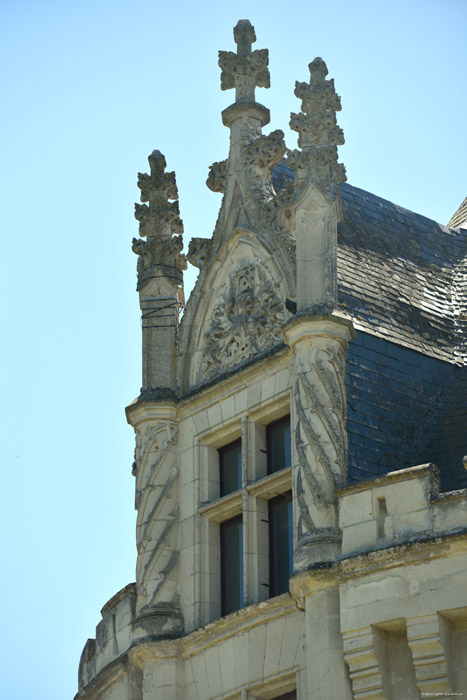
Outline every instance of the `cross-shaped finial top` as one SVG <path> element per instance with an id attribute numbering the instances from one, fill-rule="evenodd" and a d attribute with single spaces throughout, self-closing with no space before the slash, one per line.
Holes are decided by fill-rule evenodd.
<path id="1" fill-rule="evenodd" d="M 251 47 L 254 42 L 256 42 L 256 36 L 254 27 L 251 24 L 249 20 L 239 20 L 233 31 L 234 36 L 234 40 L 237 45 L 237 56 L 246 56 L 252 53 Z"/>
<path id="2" fill-rule="evenodd" d="M 270 87 L 270 77 L 268 67 L 268 49 L 251 51 L 251 46 L 256 40 L 255 29 L 248 20 L 239 20 L 234 30 L 234 39 L 237 45 L 237 53 L 223 51 L 219 51 L 219 65 L 222 70 L 221 79 L 221 90 L 236 88 L 236 103 L 255 102 L 255 87 Z"/>

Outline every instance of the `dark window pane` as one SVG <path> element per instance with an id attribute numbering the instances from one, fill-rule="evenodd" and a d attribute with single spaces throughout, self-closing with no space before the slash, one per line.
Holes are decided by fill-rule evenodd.
<path id="1" fill-rule="evenodd" d="M 270 597 L 289 591 L 289 580 L 293 572 L 293 534 L 292 511 L 292 496 L 290 492 L 269 501 L 269 526 L 270 548 Z"/>
<path id="2" fill-rule="evenodd" d="M 221 610 L 223 616 L 243 607 L 243 553 L 242 520 L 241 515 L 228 521 L 223 522 L 220 527 L 221 543 Z"/>
<path id="3" fill-rule="evenodd" d="M 291 445 L 290 422 L 290 415 L 283 418 L 268 425 L 266 429 L 267 437 L 268 473 L 272 473 L 285 468 L 291 466 Z"/>
<path id="4" fill-rule="evenodd" d="M 234 442 L 219 449 L 220 485 L 220 495 L 223 496 L 241 488 L 241 471 L 242 467 L 241 456 L 241 439 Z"/>

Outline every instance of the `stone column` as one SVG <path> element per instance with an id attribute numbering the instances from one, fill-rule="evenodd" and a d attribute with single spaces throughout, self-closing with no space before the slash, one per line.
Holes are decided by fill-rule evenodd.
<path id="1" fill-rule="evenodd" d="M 138 256 L 138 289 L 142 316 L 142 389 L 138 400 L 127 409 L 127 419 L 136 431 L 135 459 L 133 472 L 136 478 L 135 506 L 138 511 L 136 533 L 138 556 L 136 574 L 137 598 L 134 637 L 165 637 L 181 633 L 183 627 L 179 606 L 178 565 L 179 551 L 178 477 L 179 471 L 177 448 L 178 426 L 175 389 L 176 383 L 175 348 L 179 311 L 184 302 L 183 293 L 183 271 L 186 267 L 185 256 L 181 254 L 183 225 L 179 216 L 178 197 L 175 173 L 166 171 L 165 157 L 157 150 L 149 156 L 150 174 L 138 174 L 138 185 L 141 191 L 141 201 L 148 204 L 136 205 L 135 216 L 139 223 L 139 239 L 133 239 L 133 250 Z"/>
<path id="2" fill-rule="evenodd" d="M 180 633 L 183 627 L 179 604 L 178 565 L 179 553 L 178 465 L 177 446 L 178 427 L 175 404 L 149 402 L 130 406 L 127 410 L 128 419 L 135 429 L 136 433 L 135 468 L 136 484 L 135 506 L 138 512 L 136 529 L 137 551 L 136 584 L 137 588 L 136 617 L 135 627 L 137 636 L 169 636 Z"/>
<path id="3" fill-rule="evenodd" d="M 335 491 L 343 486 L 346 478 L 347 452 L 345 376 L 345 350 L 353 332 L 352 322 L 336 313 L 322 317 L 297 314 L 284 329 L 285 340 L 293 350 L 296 377 L 293 392 L 291 419 L 292 425 L 292 469 L 294 524 L 294 570 L 297 574 L 315 563 L 335 560 L 339 556 L 340 538 Z"/>

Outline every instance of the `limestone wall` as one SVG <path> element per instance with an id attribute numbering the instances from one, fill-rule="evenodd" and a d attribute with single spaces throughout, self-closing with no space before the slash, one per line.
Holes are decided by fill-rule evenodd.
<path id="1" fill-rule="evenodd" d="M 181 503 L 182 523 L 181 563 L 184 581 L 181 606 L 190 627 L 181 638 L 169 640 L 136 639 L 132 629 L 136 600 L 134 586 L 126 587 L 103 608 L 103 617 L 96 631 L 96 639 L 86 643 L 80 666 L 80 689 L 77 698 L 116 700 L 214 700 L 218 698 L 276 698 L 296 688 L 298 699 L 342 700 L 387 698 L 408 700 L 467 692 L 467 543 L 466 492 L 438 495 L 437 469 L 432 464 L 392 473 L 377 480 L 339 491 L 339 523 L 342 533 L 342 556 L 329 567 L 314 567 L 290 579 L 290 592 L 263 602 L 251 600 L 245 608 L 220 619 L 216 600 L 203 595 L 215 593 L 214 573 L 207 568 L 217 558 L 195 543 L 204 517 L 215 527 L 225 510 L 200 507 L 195 515 L 195 501 Z M 215 436 L 222 421 L 218 410 L 203 410 L 184 419 L 197 423 L 198 434 Z M 253 396 L 264 406 L 254 382 L 231 398 L 232 413 L 256 407 Z M 190 450 L 204 451 L 198 441 L 195 448 L 188 439 L 181 443 L 182 483 L 188 479 Z M 216 495 L 216 484 L 207 480 L 198 498 Z M 203 469 L 199 461 L 194 483 Z M 235 509 L 234 499 L 222 507 Z M 204 447 L 209 469 L 209 445 Z M 192 496 L 198 487 L 184 490 Z M 278 382 L 279 395 L 285 388 Z M 248 434 L 255 436 L 248 422 Z M 199 614 L 201 626 L 195 627 Z"/>

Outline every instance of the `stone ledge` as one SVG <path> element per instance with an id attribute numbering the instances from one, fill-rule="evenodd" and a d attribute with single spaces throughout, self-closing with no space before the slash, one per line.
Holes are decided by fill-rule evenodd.
<path id="1" fill-rule="evenodd" d="M 344 496 L 395 482 L 396 481 L 402 481 L 410 479 L 418 478 L 425 475 L 430 475 L 435 481 L 439 482 L 439 471 L 435 464 L 430 463 L 420 465 L 400 470 L 393 471 L 376 478 L 367 480 L 336 490 L 336 495 L 340 498 Z"/>
<path id="2" fill-rule="evenodd" d="M 291 467 L 289 467 L 269 475 L 251 484 L 246 487 L 247 492 L 255 496 L 268 500 L 277 496 L 292 488 Z"/>
<path id="3" fill-rule="evenodd" d="M 101 614 L 103 618 L 111 610 L 123 599 L 128 595 L 136 592 L 136 583 L 135 582 L 128 584 L 110 598 L 101 609 Z"/>

